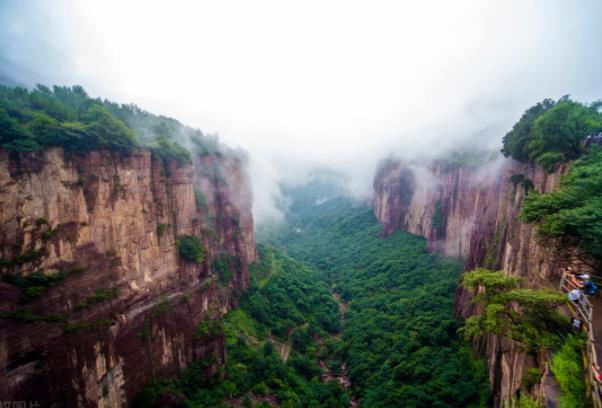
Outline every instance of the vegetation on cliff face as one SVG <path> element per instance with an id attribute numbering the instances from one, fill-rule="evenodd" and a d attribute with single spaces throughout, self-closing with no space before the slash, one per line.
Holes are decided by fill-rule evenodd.
<path id="1" fill-rule="evenodd" d="M 524 345 L 527 351 L 535 355 L 543 351 L 554 352 L 551 362 L 551 370 L 560 387 L 559 407 L 578 408 L 587 406 L 584 382 L 584 369 L 581 356 L 584 343 L 582 337 L 569 334 L 569 318 L 559 310 L 559 306 L 567 302 L 566 295 L 551 289 L 533 289 L 521 288 L 521 278 L 506 275 L 501 271 L 496 272 L 484 269 L 478 269 L 464 275 L 463 286 L 474 291 L 473 302 L 481 305 L 482 313 L 469 317 L 461 331 L 468 340 L 491 334 L 501 336 L 517 341 Z M 542 402 L 531 398 L 528 394 L 523 394 L 509 402 L 510 407 L 543 407 Z M 541 376 L 541 370 L 535 368 L 526 370 L 522 382 L 525 389 L 530 390 L 534 384 L 539 383 Z"/>
<path id="2" fill-rule="evenodd" d="M 151 383 L 139 396 L 137 405 L 145 407 L 160 406 L 162 399 L 169 395 L 185 400 L 188 407 L 218 407 L 241 403 L 245 406 L 272 406 L 268 402 L 278 401 L 281 407 L 348 407 L 349 395 L 337 382 L 325 383 L 320 382 L 321 369 L 318 365 L 319 348 L 315 339 L 329 336 L 338 330 L 338 307 L 329 290 L 320 271 L 304 265 L 264 245 L 260 250 L 260 262 L 253 265 L 250 271 L 251 279 L 250 287 L 243 297 L 239 308 L 228 313 L 223 321 L 223 325 L 215 326 L 209 321 L 196 328 L 198 336 L 217 335 L 218 330 L 225 334 L 228 347 L 227 364 L 213 376 L 206 376 L 206 369 L 211 363 L 205 360 L 195 363 L 178 378 Z"/>
<path id="3" fill-rule="evenodd" d="M 431 224 L 432 228 L 437 229 L 439 229 L 442 225 L 442 219 L 441 200 L 437 200 L 435 203 L 433 214 L 431 220 Z"/>
<path id="4" fill-rule="evenodd" d="M 534 353 L 541 350 L 558 348 L 562 341 L 562 336 L 566 334 L 569 323 L 567 317 L 557 310 L 558 306 L 566 303 L 566 297 L 563 293 L 549 289 L 530 289 L 521 287 L 521 278 L 506 275 L 501 271 L 492 271 L 485 269 L 477 269 L 464 275 L 463 286 L 474 291 L 473 302 L 482 306 L 483 313 L 469 317 L 461 331 L 467 339 L 471 339 L 489 334 L 495 334 L 515 340 L 523 344 L 529 351 Z"/>
<path id="5" fill-rule="evenodd" d="M 155 406 L 167 395 L 175 396 L 191 407 L 248 406 L 317 407 L 348 407 L 353 399 L 359 399 L 363 407 L 468 407 L 485 406 L 489 400 L 485 365 L 474 358 L 470 346 L 457 337 L 456 332 L 460 324 L 451 314 L 455 287 L 462 270 L 461 263 L 427 253 L 424 239 L 400 232 L 384 239 L 379 237 L 380 228 L 369 208 L 343 198 L 331 197 L 325 201 L 315 199 L 323 196 L 324 190 L 312 185 L 300 192 L 288 189 L 289 194 L 300 194 L 304 199 L 293 203 L 288 223 L 270 230 L 263 239 L 287 251 L 289 257 L 265 244 L 260 247 L 260 261 L 250 268 L 251 287 L 242 297 L 240 307 L 225 315 L 223 326 L 228 345 L 226 365 L 214 376 L 206 377 L 207 361 L 194 364 L 180 378 L 152 383 L 139 397 L 140 406 Z M 337 381 L 326 381 L 333 376 L 350 381 L 350 388 L 345 388 Z"/>
<path id="6" fill-rule="evenodd" d="M 182 235 L 177 237 L 176 242 L 179 252 L 180 256 L 186 260 L 192 262 L 201 263 L 204 259 L 207 253 L 206 249 L 201 242 L 198 237 L 190 235 Z"/>
<path id="7" fill-rule="evenodd" d="M 588 134 L 602 131 L 602 115 L 599 110 L 600 101 L 589 105 L 574 101 L 567 96 L 555 102 L 551 99 L 547 99 L 526 110 L 518 122 L 514 125 L 513 129 L 504 136 L 502 153 L 507 157 L 509 156 L 518 161 L 525 162 L 533 161 L 549 171 L 553 170 L 556 164 L 577 159 L 583 152 L 583 141 Z"/>
<path id="8" fill-rule="evenodd" d="M 584 345 L 583 339 L 573 336 L 568 336 L 561 349 L 552 357 L 551 370 L 559 384 L 561 391 L 559 402 L 559 407 L 576 408 L 585 408 L 588 404 L 588 400 L 585 396 L 585 387 L 583 379 L 584 375 L 584 369 L 582 363 L 582 349 Z"/>
<path id="9" fill-rule="evenodd" d="M 587 257 L 591 257 L 598 262 L 602 262 L 602 151 L 595 149 L 579 160 L 573 163 L 569 171 L 562 180 L 560 187 L 556 190 L 550 193 L 542 195 L 533 192 L 527 196 L 522 212 L 521 217 L 524 222 L 536 224 L 538 232 L 542 237 L 551 239 L 551 243 L 563 248 L 578 247 Z"/>

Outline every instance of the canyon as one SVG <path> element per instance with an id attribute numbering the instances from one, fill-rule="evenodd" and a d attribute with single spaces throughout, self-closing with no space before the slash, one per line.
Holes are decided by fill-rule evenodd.
<path id="1" fill-rule="evenodd" d="M 2 324 L 0 331 L 0 400 L 28 400 L 46 406 L 55 401 L 62 401 L 69 406 L 94 407 L 118 407 L 130 405 L 141 388 L 152 379 L 175 375 L 194 361 L 203 360 L 208 373 L 214 372 L 226 359 L 224 335 L 197 336 L 194 329 L 199 323 L 219 318 L 238 303 L 238 298 L 248 285 L 248 265 L 256 259 L 250 189 L 245 170 L 245 158 L 221 145 L 217 151 L 194 154 L 192 163 L 161 160 L 147 149 L 131 152 L 91 151 L 75 155 L 55 147 L 41 152 L 13 154 L 0 150 L 0 250 L 2 271 L 12 279 L 0 282 Z M 178 240 L 183 237 L 197 237 L 204 248 L 205 255 L 201 262 L 192 262 L 179 255 Z"/>
<path id="2" fill-rule="evenodd" d="M 477 163 L 467 163 L 439 160 L 419 165 L 398 160 L 389 160 L 382 163 L 374 179 L 373 212 L 382 225 L 382 235 L 388 235 L 399 229 L 425 237 L 430 250 L 437 251 L 448 257 L 461 258 L 467 271 L 480 267 L 503 271 L 509 275 L 521 277 L 529 288 L 557 287 L 564 269 L 579 261 L 561 257 L 541 241 L 532 225 L 521 223 L 519 216 L 525 196 L 530 188 L 542 193 L 550 192 L 558 186 L 562 174 L 566 173 L 566 166 L 562 165 L 549 174 L 536 165 L 519 163 L 499 156 Z M 490 334 L 473 346 L 486 358 L 495 406 L 501 406 L 521 388 L 523 375 L 526 369 L 541 363 L 522 351 L 519 343 Z M 459 286 L 456 295 L 455 308 L 456 314 L 465 318 L 479 312 L 471 302 L 471 294 Z"/>

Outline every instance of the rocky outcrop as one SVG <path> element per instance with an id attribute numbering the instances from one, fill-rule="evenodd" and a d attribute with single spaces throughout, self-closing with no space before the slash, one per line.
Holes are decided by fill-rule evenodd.
<path id="1" fill-rule="evenodd" d="M 38 401 L 42 407 L 58 402 L 66 406 L 97 407 L 119 407 L 127 405 L 150 379 L 172 375 L 200 358 L 209 373 L 225 360 L 225 346 L 222 335 L 195 336 L 195 327 L 207 319 L 219 319 L 237 300 L 237 295 L 248 285 L 248 266 L 256 257 L 250 194 L 241 158 L 227 151 L 196 156 L 193 164 L 165 163 L 144 150 L 129 154 L 95 151 L 75 157 L 66 157 L 60 148 L 12 157 L 0 150 L 0 255 L 3 280 L 0 284 L 0 364 L 0 400 Z M 179 255 L 177 238 L 186 235 L 198 237 L 207 252 L 202 262 L 189 262 Z"/>
<path id="2" fill-rule="evenodd" d="M 373 206 L 375 215 L 382 224 L 385 235 L 399 229 L 426 237 L 430 250 L 437 250 L 446 256 L 464 259 L 466 270 L 482 267 L 505 271 L 509 275 L 521 276 L 530 287 L 556 286 L 563 270 L 571 260 L 562 259 L 540 242 L 532 225 L 522 224 L 519 216 L 527 189 L 534 189 L 542 193 L 552 191 L 558 184 L 566 168 L 562 167 L 550 175 L 538 167 L 500 158 L 469 165 L 436 161 L 424 166 L 389 160 L 381 166 L 374 180 Z M 477 346 L 486 357 L 496 406 L 500 406 L 520 388 L 523 371 L 535 363 L 516 343 L 490 335 Z M 475 312 L 468 293 L 459 288 L 456 300 L 456 312 L 466 318 Z"/>

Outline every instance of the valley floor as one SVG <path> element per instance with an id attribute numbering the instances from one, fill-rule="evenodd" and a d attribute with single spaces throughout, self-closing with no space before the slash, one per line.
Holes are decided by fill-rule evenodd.
<path id="1" fill-rule="evenodd" d="M 460 324 L 452 315 L 453 296 L 463 266 L 458 262 L 427 253 L 424 239 L 400 232 L 384 239 L 380 237 L 380 227 L 369 209 L 345 199 L 333 199 L 289 219 L 295 219 L 268 231 L 259 249 L 261 261 L 250 268 L 251 284 L 239 307 L 224 318 L 223 329 L 229 347 L 226 366 L 212 377 L 203 377 L 203 367 L 197 364 L 178 379 L 155 384 L 146 390 L 146 403 L 152 406 L 153 398 L 166 390 L 183 395 L 188 407 L 232 406 L 257 407 L 469 407 L 486 406 L 488 402 L 488 387 L 484 364 L 473 357 L 470 347 L 457 338 L 456 332 Z"/>

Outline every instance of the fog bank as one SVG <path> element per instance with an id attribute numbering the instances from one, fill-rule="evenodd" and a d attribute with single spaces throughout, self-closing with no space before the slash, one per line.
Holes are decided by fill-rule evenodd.
<path id="1" fill-rule="evenodd" d="M 368 2 L 342 1 L 293 3 L 278 1 L 194 2 L 35 0 L 0 3 L 0 79 L 32 85 L 37 82 L 66 85 L 81 84 L 92 95 L 123 102 L 132 102 L 154 113 L 170 116 L 208 133 L 218 133 L 223 142 L 249 151 L 255 217 L 260 221 L 278 215 L 274 203 L 278 182 L 301 180 L 315 167 L 330 167 L 349 176 L 350 187 L 358 197 L 369 194 L 377 162 L 385 156 L 423 157 L 470 145 L 498 149 L 502 137 L 527 107 L 546 97 L 558 98 L 569 93 L 576 99 L 590 101 L 602 97 L 602 53 L 598 52 L 602 37 L 602 2 L 594 0 L 573 1 L 549 0 L 490 2 L 479 0 L 462 1 Z"/>

